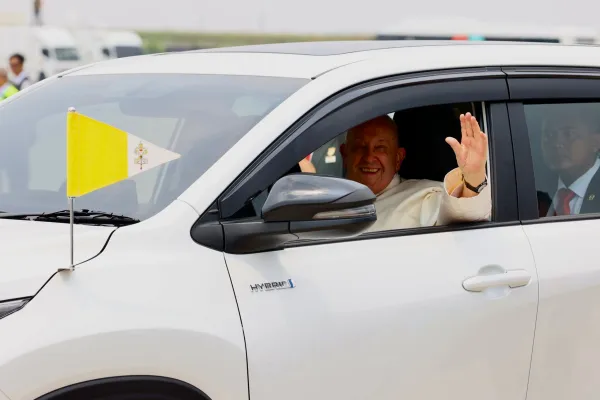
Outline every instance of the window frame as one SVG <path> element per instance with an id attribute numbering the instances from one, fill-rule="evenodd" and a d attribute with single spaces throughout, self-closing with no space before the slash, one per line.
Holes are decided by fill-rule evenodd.
<path id="1" fill-rule="evenodd" d="M 513 67 L 503 69 L 507 76 L 507 82 L 510 92 L 510 100 L 507 105 L 511 127 L 516 178 L 519 218 L 523 225 L 577 220 L 600 219 L 600 213 L 593 213 L 545 218 L 539 218 L 532 153 L 526 119 L 524 103 L 553 101 L 567 103 L 571 102 L 594 101 L 600 102 L 600 68 L 560 68 Z"/>
<path id="2" fill-rule="evenodd" d="M 519 224 L 513 152 L 508 110 L 506 104 L 509 98 L 506 76 L 499 67 L 452 70 L 442 70 L 394 76 L 355 85 L 327 99 L 303 116 L 260 154 L 229 186 L 198 220 L 191 229 L 195 241 L 206 245 L 207 236 L 196 229 L 202 225 L 221 237 L 208 247 L 221 250 L 222 230 L 219 222 L 235 223 L 229 217 L 239 210 L 245 201 L 273 183 L 280 171 L 287 171 L 299 160 L 346 129 L 339 129 L 340 125 L 348 128 L 373 117 L 387 113 L 390 108 L 394 111 L 430 105 L 471 102 L 484 103 L 482 120 L 486 121 L 489 138 L 489 154 L 488 167 L 492 196 L 493 212 L 491 221 L 409 229 L 402 229 L 368 233 L 355 237 L 342 239 L 301 241 L 290 243 L 287 247 L 410 235 L 486 228 Z"/>
<path id="3" fill-rule="evenodd" d="M 299 160 L 350 127 L 391 110 L 398 110 L 430 105 L 469 102 L 503 102 L 509 99 L 504 73 L 498 68 L 476 68 L 464 70 L 446 70 L 397 76 L 359 84 L 327 99 L 302 117 L 259 155 L 256 160 L 241 173 L 219 198 L 218 202 L 221 218 L 227 219 L 240 209 L 245 201 L 268 187 L 277 177 L 277 173 L 271 171 L 288 171 Z M 493 154 L 501 158 L 504 154 Z M 423 87 L 430 93 L 424 93 Z M 385 101 L 384 105 L 376 102 Z"/>

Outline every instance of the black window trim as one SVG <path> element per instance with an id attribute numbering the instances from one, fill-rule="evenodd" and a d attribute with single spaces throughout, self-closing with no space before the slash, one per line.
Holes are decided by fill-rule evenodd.
<path id="1" fill-rule="evenodd" d="M 339 239 L 300 240 L 292 241 L 285 245 L 285 248 L 301 247 L 313 245 L 320 245 L 332 243 L 340 243 L 352 241 L 357 241 L 377 239 L 393 238 L 407 236 L 412 236 L 453 232 L 469 231 L 481 229 L 504 227 L 519 225 L 519 221 L 494 222 L 484 221 L 478 222 L 471 222 L 440 226 L 433 226 L 404 229 L 389 230 L 364 233 L 359 236 Z"/>
<path id="2" fill-rule="evenodd" d="M 492 197 L 492 221 L 467 222 L 441 226 L 421 227 L 406 229 L 397 229 L 365 233 L 359 236 L 339 239 L 305 240 L 294 241 L 286 244 L 286 248 L 299 247 L 324 244 L 408 236 L 442 233 L 512 226 L 519 225 L 517 197 L 515 178 L 515 171 L 512 153 L 512 144 L 506 102 L 487 103 L 483 112 L 487 113 L 488 127 L 491 134 L 489 139 L 490 149 L 490 155 L 489 160 L 490 164 Z M 506 132 L 506 134 L 498 135 L 492 132 Z M 494 218 L 499 210 L 501 218 Z M 494 204 L 502 204 L 502 207 L 495 207 Z M 491 128 L 493 123 L 496 128 Z"/>
<path id="3" fill-rule="evenodd" d="M 257 194 L 277 179 L 276 173 L 271 171 L 286 171 L 294 165 L 290 160 L 303 158 L 302 154 L 307 154 L 333 138 L 344 129 L 328 129 L 327 123 L 332 124 L 332 119 L 343 120 L 348 127 L 372 117 L 396 110 L 424 105 L 457 103 L 471 101 L 491 103 L 508 101 L 508 92 L 505 75 L 498 66 L 460 70 L 430 71 L 420 73 L 395 76 L 363 83 L 347 89 L 326 100 L 302 117 L 261 154 L 224 192 L 219 198 L 218 203 L 221 218 L 225 220 L 233 215 L 244 203 L 247 199 Z M 507 215 L 494 219 L 499 222 L 517 221 L 516 204 L 499 211 Z M 508 187 L 501 177 L 510 175 L 509 171 L 501 170 L 494 170 L 494 180 L 503 187 Z M 501 164 L 512 164 L 512 153 L 498 151 L 490 155 L 490 162 L 494 163 L 491 158 L 511 157 L 510 161 Z M 508 117 L 499 115 L 499 109 L 495 109 L 496 116 L 488 121 L 491 130 L 493 124 L 501 125 L 501 120 Z M 423 95 L 424 86 L 436 94 Z M 290 146 L 291 142 L 298 145 L 300 134 L 303 138 L 300 145 Z M 506 179 L 514 184 L 514 176 Z M 367 102 L 378 103 L 371 107 Z M 387 97 L 385 102 L 381 103 L 381 98 Z M 502 202 L 517 202 L 507 199 Z M 403 96 L 396 96 L 401 90 Z M 504 125 L 508 130 L 508 121 Z M 270 170 L 266 168 L 268 163 Z"/>
<path id="4" fill-rule="evenodd" d="M 493 207 L 492 221 L 467 223 L 411 229 L 391 230 L 366 234 L 356 237 L 333 240 L 339 242 L 411 235 L 448 232 L 515 225 L 519 225 L 515 176 L 512 149 L 513 149 L 507 108 L 508 90 L 504 73 L 498 68 L 476 68 L 467 70 L 433 71 L 416 74 L 390 77 L 357 85 L 327 99 L 301 118 L 255 159 L 253 163 L 229 186 L 212 206 L 196 221 L 191 230 L 192 238 L 198 243 L 220 251 L 224 250 L 224 232 L 220 221 L 227 221 L 221 214 L 221 201 L 244 185 L 263 168 L 269 163 L 271 155 L 288 148 L 289 144 L 320 121 L 346 107 L 378 92 L 409 88 L 416 85 L 435 84 L 438 90 L 434 95 L 430 95 L 424 105 L 456 103 L 468 101 L 483 103 L 483 110 L 490 135 L 490 150 L 489 157 L 491 177 L 492 204 L 503 204 L 503 207 Z M 290 243 L 285 247 L 293 247 L 328 243 L 332 240 L 311 240 Z M 448 83 L 460 83 L 459 88 L 453 87 L 454 91 L 446 92 L 446 97 L 439 95 L 442 88 L 449 89 Z M 480 93 L 491 87 L 493 92 L 465 99 L 465 93 Z M 332 134 L 331 138 L 322 135 L 320 140 L 325 143 L 337 134 Z M 419 106 L 414 104 L 405 104 L 404 109 Z M 262 174 L 257 174 L 267 181 L 267 185 L 272 182 Z M 465 90 L 464 81 L 474 83 L 466 85 L 470 90 Z M 380 115 L 377 109 L 372 116 Z"/>
<path id="5" fill-rule="evenodd" d="M 531 152 L 528 130 L 525 117 L 524 103 L 571 102 L 580 102 L 588 100 L 600 101 L 600 68 L 545 68 L 521 67 L 504 69 L 507 74 L 511 99 L 507 106 L 511 125 L 515 168 L 518 173 L 516 179 L 519 210 L 519 218 L 523 225 L 600 219 L 600 213 L 594 213 L 546 218 L 539 218 L 533 163 Z"/>
<path id="6" fill-rule="evenodd" d="M 600 78 L 600 68 L 590 67 L 576 67 L 554 66 L 513 66 L 509 67 L 502 67 L 502 70 L 508 78 L 565 78 L 586 79 L 591 77 Z"/>
<path id="7" fill-rule="evenodd" d="M 517 198 L 519 213 L 519 221 L 525 221 L 538 218 L 538 207 L 533 170 L 533 163 L 523 103 L 517 102 L 509 102 L 507 106 L 511 128 L 513 146 L 514 162 L 516 174 Z"/>

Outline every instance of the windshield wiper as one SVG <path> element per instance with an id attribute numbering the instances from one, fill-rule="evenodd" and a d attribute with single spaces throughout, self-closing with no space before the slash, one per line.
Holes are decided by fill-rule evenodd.
<path id="1" fill-rule="evenodd" d="M 83 209 L 74 211 L 74 223 L 85 224 L 110 225 L 117 226 L 124 226 L 134 224 L 141 221 L 131 217 L 100 211 L 94 211 Z M 8 219 L 25 220 L 66 223 L 70 222 L 70 210 L 60 210 L 60 211 L 45 213 L 0 213 L 0 219 Z"/>

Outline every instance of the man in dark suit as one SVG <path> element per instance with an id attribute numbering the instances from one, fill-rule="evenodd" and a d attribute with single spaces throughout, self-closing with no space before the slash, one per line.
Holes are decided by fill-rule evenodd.
<path id="1" fill-rule="evenodd" d="M 600 151 L 600 104 L 558 104 L 544 106 L 546 117 L 542 126 L 542 154 L 547 167 L 558 175 L 557 189 L 551 198 L 543 193 L 538 192 L 538 200 L 540 208 L 540 216 L 568 215 L 600 212 L 600 159 L 598 155 Z M 546 203 L 551 200 L 550 206 Z"/>

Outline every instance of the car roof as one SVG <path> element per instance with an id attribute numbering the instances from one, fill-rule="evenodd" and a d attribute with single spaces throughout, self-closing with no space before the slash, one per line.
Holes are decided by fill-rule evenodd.
<path id="1" fill-rule="evenodd" d="M 513 65 L 531 65 L 533 59 L 536 66 L 587 66 L 600 67 L 600 50 L 597 46 L 515 42 L 429 41 L 399 41 L 375 40 L 369 41 L 306 42 L 266 44 L 197 50 L 130 57 L 100 62 L 69 72 L 74 75 L 145 73 L 216 74 L 247 75 L 299 78 L 311 79 L 328 71 L 361 61 L 391 57 L 395 60 L 410 59 L 406 69 L 397 73 L 446 68 L 446 63 L 455 67 L 457 63 L 465 67 L 486 65 L 495 66 L 500 64 Z"/>
<path id="2" fill-rule="evenodd" d="M 196 50 L 190 51 L 193 53 L 258 53 L 281 54 L 290 54 L 316 56 L 329 56 L 353 53 L 369 52 L 377 50 L 421 46 L 457 45 L 467 43 L 465 42 L 441 41 L 405 40 L 367 40 L 363 41 L 320 41 L 306 42 L 278 43 L 251 45 Z"/>

